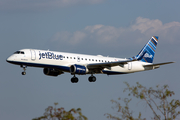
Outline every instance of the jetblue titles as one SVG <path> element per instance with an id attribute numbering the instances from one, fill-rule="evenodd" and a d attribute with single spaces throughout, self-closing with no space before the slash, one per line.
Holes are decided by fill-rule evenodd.
<path id="1" fill-rule="evenodd" d="M 53 52 L 49 52 L 41 53 L 39 50 L 39 60 L 42 59 L 50 59 L 63 60 L 63 56 L 61 55 L 54 54 Z"/>

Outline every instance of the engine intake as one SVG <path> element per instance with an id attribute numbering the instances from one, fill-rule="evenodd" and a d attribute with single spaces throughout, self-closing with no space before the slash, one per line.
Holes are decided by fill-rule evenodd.
<path id="1" fill-rule="evenodd" d="M 75 64 L 76 65 L 71 65 L 70 68 L 70 72 L 73 74 L 81 74 L 82 75 L 88 73 L 88 69 L 84 66 Z"/>
<path id="2" fill-rule="evenodd" d="M 43 72 L 44 72 L 45 75 L 53 76 L 57 76 L 63 73 L 63 72 L 60 71 L 53 68 L 44 68 Z"/>

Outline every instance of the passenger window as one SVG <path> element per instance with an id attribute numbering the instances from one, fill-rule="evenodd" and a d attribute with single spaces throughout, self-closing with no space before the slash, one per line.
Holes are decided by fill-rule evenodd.
<path id="1" fill-rule="evenodd" d="M 83 58 L 82 59 L 83 61 Z"/>
<path id="2" fill-rule="evenodd" d="M 88 60 L 91 61 L 91 59 Z"/>

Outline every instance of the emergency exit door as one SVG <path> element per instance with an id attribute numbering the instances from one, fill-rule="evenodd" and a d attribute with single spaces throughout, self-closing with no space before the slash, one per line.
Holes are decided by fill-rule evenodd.
<path id="1" fill-rule="evenodd" d="M 132 62 L 129 62 L 128 65 L 128 70 L 131 70 L 132 68 Z"/>

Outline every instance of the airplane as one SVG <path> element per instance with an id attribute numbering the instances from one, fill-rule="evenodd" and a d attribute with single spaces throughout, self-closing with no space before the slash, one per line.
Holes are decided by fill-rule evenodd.
<path id="1" fill-rule="evenodd" d="M 7 58 L 6 61 L 11 64 L 20 65 L 23 69 L 22 75 L 25 75 L 27 66 L 44 68 L 43 69 L 43 73 L 46 75 L 51 76 L 57 76 L 62 74 L 65 72 L 72 73 L 70 74 L 74 76 L 70 79 L 72 83 L 76 83 L 79 81 L 76 75 L 83 75 L 90 74 L 92 75 L 88 78 L 89 82 L 95 82 L 97 78 L 93 75 L 96 74 L 105 74 L 110 75 L 125 74 L 155 69 L 160 67 L 160 65 L 170 64 L 175 62 L 168 62 L 153 64 L 153 61 L 157 44 L 158 42 L 158 36 L 152 36 L 152 37 L 148 42 L 142 49 L 135 57 L 127 58 L 122 59 L 124 58 L 105 57 L 101 55 L 93 56 L 95 55 L 76 54 L 74 53 L 58 52 L 46 50 L 28 49 L 17 50 L 19 51 L 14 52 L 14 54 Z"/>

